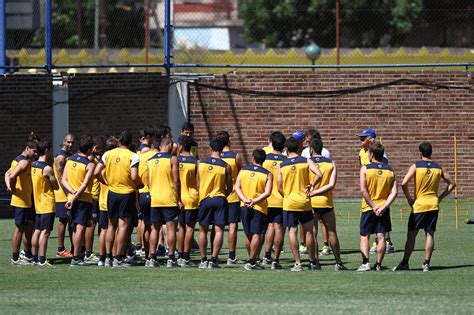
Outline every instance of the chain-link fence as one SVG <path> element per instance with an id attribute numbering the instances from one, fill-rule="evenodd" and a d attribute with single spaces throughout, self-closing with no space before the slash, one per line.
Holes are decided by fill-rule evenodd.
<path id="1" fill-rule="evenodd" d="M 474 2 L 470 0 L 334 0 L 330 1 L 324 0 L 175 0 L 171 2 L 171 63 L 183 65 L 296 65 L 354 65 L 466 63 L 474 61 Z M 52 0 L 52 65 L 69 65 L 164 64 L 165 0 Z M 25 66 L 44 65 L 45 49 L 45 7 L 47 0 L 6 0 L 6 43 L 8 51 L 9 63 Z M 216 72 L 229 70 L 209 67 L 191 71 L 209 71 Z"/>

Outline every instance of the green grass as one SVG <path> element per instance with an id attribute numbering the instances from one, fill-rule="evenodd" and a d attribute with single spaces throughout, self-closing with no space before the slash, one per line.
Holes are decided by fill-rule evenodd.
<path id="1" fill-rule="evenodd" d="M 10 239 L 14 224 L 12 220 L 0 220 L 0 302 L 2 314 L 21 313 L 118 313 L 152 311 L 161 313 L 185 311 L 196 313 L 315 313 L 323 310 L 332 313 L 466 313 L 472 313 L 474 285 L 473 226 L 460 223 L 459 230 L 455 228 L 453 200 L 444 202 L 436 236 L 436 248 L 432 260 L 432 273 L 422 273 L 420 269 L 423 258 L 424 236 L 420 234 L 415 251 L 410 262 L 412 270 L 401 274 L 388 270 L 400 261 L 405 240 L 407 207 L 401 200 L 392 207 L 392 218 L 394 229 L 392 237 L 398 252 L 386 256 L 383 264 L 386 269 L 380 273 L 373 272 L 358 274 L 354 271 L 360 264 L 360 255 L 358 251 L 358 203 L 337 203 L 337 216 L 343 260 L 350 271 L 338 273 L 333 271 L 334 263 L 331 256 L 322 258 L 323 270 L 291 273 L 288 268 L 292 263 L 287 239 L 282 261 L 286 269 L 279 271 L 266 270 L 255 272 L 247 272 L 240 267 L 222 268 L 218 270 L 199 270 L 193 267 L 169 271 L 165 268 L 149 269 L 138 267 L 127 269 L 100 269 L 95 266 L 72 268 L 62 259 L 52 258 L 56 247 L 56 237 L 51 238 L 48 252 L 54 265 L 50 268 L 28 267 L 14 267 L 9 264 L 11 248 Z M 471 202 L 461 202 L 460 220 L 474 214 Z M 240 236 L 238 254 L 242 259 L 246 257 Z M 221 259 L 227 255 L 227 249 L 225 245 Z M 400 207 L 403 214 L 400 218 Z"/>

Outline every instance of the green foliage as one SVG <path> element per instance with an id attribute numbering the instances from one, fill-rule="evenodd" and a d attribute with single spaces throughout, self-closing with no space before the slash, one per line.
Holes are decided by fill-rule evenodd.
<path id="1" fill-rule="evenodd" d="M 249 42 L 261 43 L 268 47 L 300 47 L 305 45 L 311 40 L 324 47 L 335 47 L 335 1 L 323 0 L 244 0 L 239 2 L 239 13 L 244 22 L 244 36 Z M 400 45 L 406 33 L 410 31 L 415 20 L 419 17 L 422 10 L 422 0 L 340 0 L 341 33 L 345 42 L 351 47 L 373 47 L 387 45 Z"/>

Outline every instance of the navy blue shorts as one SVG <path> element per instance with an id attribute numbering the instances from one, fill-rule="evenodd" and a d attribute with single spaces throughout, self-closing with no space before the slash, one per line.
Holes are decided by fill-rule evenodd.
<path id="1" fill-rule="evenodd" d="M 56 213 L 50 213 L 46 214 L 38 214 L 36 215 L 35 228 L 37 230 L 47 230 L 52 231 L 54 226 L 55 214 Z"/>
<path id="2" fill-rule="evenodd" d="M 160 225 L 165 223 L 162 213 L 161 209 L 158 207 L 151 207 L 150 209 L 150 213 L 149 220 L 150 224 L 160 224 Z M 147 221 L 145 218 L 145 225 Z"/>
<path id="3" fill-rule="evenodd" d="M 108 215 L 107 211 L 99 211 L 99 216 L 98 220 L 100 228 L 105 229 L 109 228 L 108 227 Z"/>
<path id="4" fill-rule="evenodd" d="M 240 206 L 240 202 L 231 202 L 233 203 L 228 203 L 228 207 L 227 224 L 240 222 L 241 217 L 240 214 L 241 207 Z"/>
<path id="5" fill-rule="evenodd" d="M 304 224 L 314 219 L 314 216 L 312 211 L 288 211 L 284 210 L 283 213 L 283 221 L 285 228 L 296 227 L 300 224 Z"/>
<path id="6" fill-rule="evenodd" d="M 323 216 L 331 212 L 332 210 L 333 212 L 333 208 L 313 208 L 313 212 L 314 214 L 318 214 L 319 216 Z"/>
<path id="7" fill-rule="evenodd" d="M 161 216 L 164 222 L 177 221 L 179 216 L 179 213 L 180 211 L 178 207 L 157 207 L 157 209 L 161 212 Z"/>
<path id="8" fill-rule="evenodd" d="M 66 202 L 56 202 L 56 212 L 55 216 L 58 218 L 63 219 L 69 219 L 69 210 L 66 208 L 65 207 Z"/>
<path id="9" fill-rule="evenodd" d="M 268 211 L 267 218 L 268 223 L 277 223 L 282 224 L 283 222 L 283 209 L 281 208 L 268 207 L 267 213 Z"/>
<path id="10" fill-rule="evenodd" d="M 150 217 L 150 212 L 151 204 L 150 193 L 140 193 L 139 198 L 139 210 L 138 219 L 140 220 L 144 220 L 146 225 L 147 224 L 151 224 Z"/>
<path id="11" fill-rule="evenodd" d="M 408 231 L 413 231 L 423 229 L 426 231 L 436 231 L 436 227 L 438 218 L 438 215 L 439 211 L 437 210 L 435 211 L 431 211 L 420 213 L 411 213 L 409 218 L 408 225 Z"/>
<path id="12" fill-rule="evenodd" d="M 89 220 L 91 220 L 92 214 L 92 203 L 87 202 L 83 201 L 75 201 L 71 210 L 71 223 L 73 228 L 78 225 L 81 225 L 86 227 L 89 226 Z"/>
<path id="13" fill-rule="evenodd" d="M 261 212 L 252 208 L 241 207 L 241 213 L 242 223 L 244 230 L 245 234 L 262 234 L 265 232 L 267 224 L 267 216 Z"/>
<path id="14" fill-rule="evenodd" d="M 198 220 L 201 225 L 208 226 L 212 224 L 219 225 L 225 225 L 227 221 L 227 212 L 228 212 L 227 208 L 228 204 L 226 198 L 221 196 L 214 197 L 209 197 L 201 201 L 199 210 L 198 215 Z"/>
<path id="15" fill-rule="evenodd" d="M 136 217 L 136 197 L 135 192 L 128 194 L 120 194 L 110 191 L 108 192 L 107 201 L 108 215 L 110 219 L 115 219 L 119 218 L 123 219 L 128 218 L 133 218 L 135 212 Z"/>
<path id="16" fill-rule="evenodd" d="M 198 209 L 193 209 L 195 210 L 184 210 L 180 211 L 178 220 L 180 225 L 185 226 L 183 225 L 190 224 L 197 222 L 198 218 Z"/>
<path id="17" fill-rule="evenodd" d="M 15 224 L 18 225 L 25 225 L 29 222 L 26 221 L 35 221 L 35 216 L 36 218 L 35 211 L 31 208 L 27 208 L 13 207 L 15 216 Z"/>
<path id="18" fill-rule="evenodd" d="M 371 211 L 363 212 L 360 219 L 360 235 L 363 236 L 370 234 L 390 232 L 392 230 L 390 216 L 388 208 L 381 217 L 377 216 L 371 209 Z"/>
<path id="19" fill-rule="evenodd" d="M 91 219 L 97 222 L 99 218 L 99 204 L 98 200 L 93 200 L 91 208 Z"/>

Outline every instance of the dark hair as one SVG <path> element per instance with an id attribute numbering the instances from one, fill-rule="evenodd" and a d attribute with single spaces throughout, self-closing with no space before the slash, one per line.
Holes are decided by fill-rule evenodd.
<path id="1" fill-rule="evenodd" d="M 107 140 L 107 136 L 103 135 L 98 135 L 93 138 L 94 145 L 96 146 L 96 152 L 99 155 L 103 154 L 105 151 L 106 144 Z"/>
<path id="2" fill-rule="evenodd" d="M 160 138 L 160 142 L 158 147 L 165 146 L 171 144 L 172 144 L 172 142 L 170 138 L 166 137 L 161 139 Z"/>
<path id="3" fill-rule="evenodd" d="M 419 146 L 419 151 L 421 152 L 422 156 L 426 158 L 430 158 L 432 154 L 432 147 L 431 143 L 427 142 L 422 142 Z"/>
<path id="4" fill-rule="evenodd" d="M 120 133 L 118 140 L 120 144 L 128 147 L 132 142 L 132 134 L 127 130 L 125 130 Z"/>
<path id="5" fill-rule="evenodd" d="M 118 140 L 117 138 L 113 136 L 109 136 L 106 141 L 104 151 L 108 151 L 113 149 L 117 147 L 118 147 Z"/>
<path id="6" fill-rule="evenodd" d="M 384 146 L 377 141 L 375 141 L 370 145 L 369 150 L 373 154 L 375 159 L 378 161 L 383 161 L 384 157 Z"/>
<path id="7" fill-rule="evenodd" d="M 33 141 L 27 141 L 25 145 L 25 149 L 27 147 L 31 149 L 37 149 L 38 143 L 39 142 Z"/>
<path id="8" fill-rule="evenodd" d="M 182 125 L 181 129 L 182 131 L 185 130 L 189 130 L 193 132 L 194 132 L 194 125 L 190 122 L 184 122 Z"/>
<path id="9" fill-rule="evenodd" d="M 265 161 L 266 157 L 266 154 L 264 150 L 260 149 L 254 149 L 252 155 L 254 159 L 257 164 L 261 164 Z"/>
<path id="10" fill-rule="evenodd" d="M 40 156 L 44 155 L 46 150 L 52 148 L 52 145 L 50 141 L 42 140 L 43 141 L 39 141 L 37 145 L 37 152 L 39 156 Z"/>
<path id="11" fill-rule="evenodd" d="M 33 132 L 32 132 L 28 135 L 27 142 L 36 142 L 36 143 L 40 141 L 40 138 Z"/>
<path id="12" fill-rule="evenodd" d="M 156 134 L 158 138 L 163 138 L 167 136 L 167 135 L 171 133 L 171 128 L 169 126 L 163 125 L 164 126 L 159 126 L 156 131 Z"/>
<path id="13" fill-rule="evenodd" d="M 316 138 L 313 138 L 310 143 L 311 150 L 312 148 L 316 154 L 321 155 L 322 150 L 323 148 L 323 144 L 321 140 Z"/>
<path id="14" fill-rule="evenodd" d="M 221 152 L 225 146 L 224 142 L 219 138 L 216 137 L 210 141 L 210 146 L 212 150 L 212 151 L 217 152 Z"/>
<path id="15" fill-rule="evenodd" d="M 86 153 L 88 150 L 92 150 L 94 143 L 92 136 L 88 135 L 82 135 L 79 141 L 79 151 L 82 153 Z"/>
<path id="16" fill-rule="evenodd" d="M 182 146 L 183 150 L 186 152 L 190 152 L 191 149 L 193 145 L 193 141 L 194 142 L 191 137 L 181 135 L 178 139 L 178 144 Z"/>
<path id="17" fill-rule="evenodd" d="M 226 131 L 221 131 L 217 134 L 216 138 L 220 139 L 223 142 L 224 146 L 228 146 L 230 141 L 230 134 Z"/>
<path id="18" fill-rule="evenodd" d="M 270 141 L 271 139 L 273 149 L 277 151 L 282 151 L 284 150 L 286 138 L 285 137 L 281 132 L 277 131 L 274 131 L 270 136 Z"/>
<path id="19" fill-rule="evenodd" d="M 321 140 L 321 136 L 319 132 L 315 129 L 310 129 L 306 131 L 305 135 L 310 135 L 311 137 L 311 139 L 317 139 Z"/>
<path id="20" fill-rule="evenodd" d="M 156 130 L 153 126 L 147 126 L 139 131 L 139 138 L 150 136 L 151 137 L 156 136 L 157 131 Z"/>
<path id="21" fill-rule="evenodd" d="M 300 141 L 292 137 L 288 137 L 290 138 L 286 139 L 285 145 L 288 151 L 288 152 L 293 153 L 299 152 L 298 151 L 300 145 Z"/>

